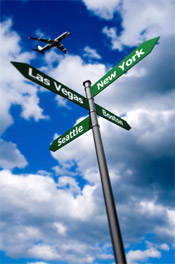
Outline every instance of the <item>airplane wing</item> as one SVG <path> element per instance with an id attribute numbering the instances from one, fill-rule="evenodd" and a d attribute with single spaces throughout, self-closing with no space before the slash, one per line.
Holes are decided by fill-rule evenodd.
<path id="1" fill-rule="evenodd" d="M 64 33 L 55 39 L 55 40 L 60 41 L 61 41 L 66 38 L 70 35 L 70 32 L 66 32 Z"/>
<path id="2" fill-rule="evenodd" d="M 51 39 L 46 39 L 39 37 L 41 38 L 29 37 L 29 39 L 32 39 L 40 41 L 47 43 L 52 43 L 55 41 Z"/>
<path id="3" fill-rule="evenodd" d="M 62 51 L 62 52 L 66 54 L 67 53 L 67 49 L 65 48 L 64 48 L 63 44 L 61 44 L 58 46 L 56 47 Z"/>

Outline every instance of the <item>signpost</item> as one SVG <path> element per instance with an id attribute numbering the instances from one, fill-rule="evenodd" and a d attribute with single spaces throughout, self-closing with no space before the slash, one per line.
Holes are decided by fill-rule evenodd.
<path id="1" fill-rule="evenodd" d="M 56 151 L 83 134 L 92 128 L 98 163 L 101 179 L 104 197 L 110 230 L 112 242 L 116 264 L 126 264 L 126 261 L 122 239 L 118 219 L 109 176 L 107 165 L 97 118 L 97 114 L 119 126 L 127 130 L 131 128 L 127 122 L 104 108 L 94 103 L 94 97 L 136 64 L 149 54 L 159 39 L 159 37 L 152 39 L 144 42 L 123 60 L 107 73 L 98 81 L 92 86 L 90 81 L 85 81 L 84 83 L 87 98 L 70 89 L 66 86 L 43 73 L 31 66 L 25 63 L 13 62 L 12 63 L 26 78 L 42 86 L 79 105 L 88 110 L 90 115 L 61 136 L 54 140 L 50 147 L 50 151 Z"/>
<path id="2" fill-rule="evenodd" d="M 96 111 L 93 97 L 92 96 L 90 87 L 91 83 L 90 81 L 87 81 L 83 83 L 85 87 L 86 95 L 87 98 L 89 102 L 90 108 L 90 115 L 91 121 L 94 140 L 96 152 L 98 163 L 103 191 L 106 208 L 106 209 L 108 220 L 111 236 L 116 264 L 126 264 L 126 260 L 124 250 L 118 219 L 113 196 L 112 189 L 109 176 L 107 164 L 103 147 L 100 131 L 96 114 Z"/>
<path id="3" fill-rule="evenodd" d="M 31 66 L 25 63 L 15 62 L 11 62 L 20 72 L 24 77 L 36 83 L 53 92 L 84 108 L 88 110 L 89 110 L 89 104 L 87 99 L 83 96 L 61 83 L 57 81 L 45 74 Z M 95 103 L 97 114 L 100 116 L 129 131 L 131 127 L 129 125 L 126 121 L 107 110 L 96 104 Z"/>

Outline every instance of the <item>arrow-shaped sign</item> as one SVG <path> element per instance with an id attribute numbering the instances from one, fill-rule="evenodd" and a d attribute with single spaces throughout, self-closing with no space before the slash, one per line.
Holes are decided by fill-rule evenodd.
<path id="1" fill-rule="evenodd" d="M 144 42 L 139 46 L 131 53 L 124 59 L 112 69 L 107 73 L 91 87 L 92 94 L 93 98 L 95 96 L 107 87 L 113 82 L 121 76 L 127 71 L 140 61 L 151 52 L 155 45 L 159 39 L 159 37 L 155 37 L 157 38 L 151 39 L 149 40 Z"/>
<path id="2" fill-rule="evenodd" d="M 117 116 L 104 108 L 103 108 L 100 106 L 96 104 L 95 103 L 95 107 L 97 115 L 98 115 L 115 124 L 127 130 L 130 130 L 131 128 L 129 124 L 123 119 Z"/>
<path id="3" fill-rule="evenodd" d="M 70 101 L 75 103 L 85 108 L 85 109 L 89 109 L 89 105 L 87 99 L 83 96 L 72 90 L 63 84 L 57 81 L 45 74 L 33 67 L 26 63 L 15 62 L 11 62 L 20 72 L 24 77 L 30 80 L 59 95 L 69 100 Z"/>
<path id="4" fill-rule="evenodd" d="M 30 80 L 59 95 L 69 100 L 70 101 L 75 103 L 79 105 L 88 110 L 89 110 L 89 104 L 87 99 L 83 96 L 61 83 L 57 81 L 52 78 L 26 63 L 15 62 L 11 62 L 20 72 L 24 77 Z M 131 127 L 129 125 L 126 121 L 102 107 L 96 104 L 95 105 L 97 114 L 102 117 L 109 121 L 110 121 L 119 126 L 129 131 Z"/>
<path id="5" fill-rule="evenodd" d="M 59 149 L 61 148 L 70 142 L 86 132 L 91 129 L 91 124 L 89 116 L 75 126 L 61 136 L 54 140 L 49 149 L 54 152 Z M 101 111 L 102 115 L 108 120 L 122 127 L 124 126 L 127 127 L 127 131 L 128 129 L 129 131 L 130 127 L 127 123 L 125 124 L 121 118 L 117 117 L 110 112 L 106 110 L 101 108 L 100 106 L 96 105 L 96 110 Z"/>
<path id="6" fill-rule="evenodd" d="M 57 150 L 61 148 L 72 141 L 86 132 L 91 129 L 91 125 L 90 118 L 89 116 L 82 121 L 76 125 L 68 131 L 61 136 L 54 140 L 49 149 L 54 152 Z"/>

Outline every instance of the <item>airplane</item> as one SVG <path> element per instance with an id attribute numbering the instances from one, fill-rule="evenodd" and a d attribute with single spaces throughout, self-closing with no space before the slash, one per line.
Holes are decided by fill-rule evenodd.
<path id="1" fill-rule="evenodd" d="M 46 39 L 39 37 L 41 38 L 29 37 L 29 39 L 32 39 L 40 41 L 47 43 L 49 43 L 43 47 L 42 48 L 39 44 L 38 47 L 38 49 L 31 49 L 33 50 L 43 54 L 45 53 L 43 52 L 51 48 L 52 47 L 56 47 L 60 49 L 60 50 L 66 54 L 68 49 L 64 48 L 63 44 L 60 44 L 60 40 L 61 41 L 66 38 L 70 35 L 70 32 L 66 32 L 62 34 L 53 40 L 51 39 Z"/>

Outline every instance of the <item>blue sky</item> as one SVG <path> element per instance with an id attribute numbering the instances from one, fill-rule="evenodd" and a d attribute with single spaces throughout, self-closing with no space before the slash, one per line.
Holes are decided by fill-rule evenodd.
<path id="1" fill-rule="evenodd" d="M 86 110 L 25 79 L 10 63 L 10 61 L 24 62 L 29 64 L 81 94 L 85 96 L 83 82 L 88 79 L 94 83 L 144 41 L 159 36 L 160 40 L 150 54 L 96 97 L 95 102 L 118 115 L 122 115 L 132 128 L 129 132 L 101 118 L 99 120 L 106 156 L 128 264 L 174 263 L 175 235 L 174 184 L 174 31 L 174 3 L 170 0 L 147 1 L 121 0 L 37 1 L 24 0 L 26 1 L 1 1 L 1 65 L 1 109 L 0 113 L 1 137 L 0 183 L 1 187 L 1 240 L 0 244 L 2 264 L 73 264 L 77 263 L 114 264 L 114 260 L 94 146 L 92 132 L 88 132 L 55 153 L 49 151 L 50 145 L 56 136 L 63 134 L 88 114 Z M 69 52 L 65 55 L 55 48 L 42 55 L 31 50 L 41 43 L 27 38 L 31 36 L 54 38 L 66 31 L 70 30 L 71 34 L 63 43 Z"/>

